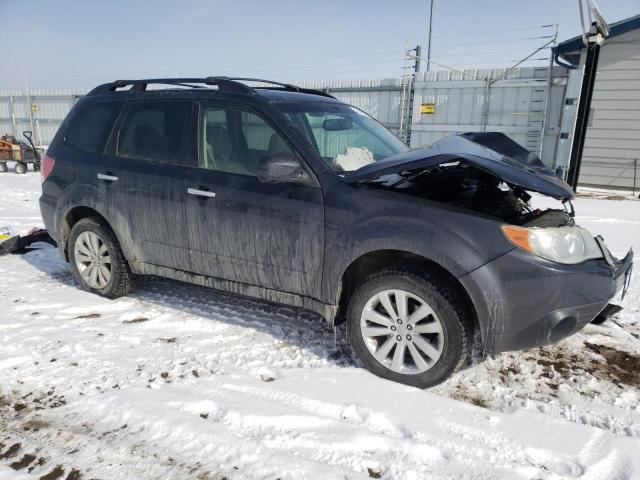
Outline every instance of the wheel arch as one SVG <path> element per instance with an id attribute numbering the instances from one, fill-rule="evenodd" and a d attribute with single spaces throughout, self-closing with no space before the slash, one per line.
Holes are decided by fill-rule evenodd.
<path id="1" fill-rule="evenodd" d="M 475 306 L 469 294 L 457 277 L 444 267 L 436 262 L 423 256 L 403 250 L 384 249 L 367 252 L 354 259 L 343 272 L 336 296 L 338 300 L 338 306 L 336 318 L 336 323 L 344 322 L 349 300 L 359 284 L 370 275 L 386 267 L 402 264 L 414 266 L 437 275 L 450 285 L 460 297 L 468 309 L 469 316 L 472 320 L 474 332 L 480 330 L 480 324 Z"/>
<path id="2" fill-rule="evenodd" d="M 76 206 L 69 209 L 62 218 L 58 230 L 58 236 L 59 244 L 63 252 L 66 261 L 69 262 L 69 248 L 68 241 L 71 230 L 77 222 L 84 218 L 95 218 L 106 225 L 114 234 L 120 245 L 122 245 L 117 233 L 113 228 L 107 218 L 94 208 L 82 205 L 83 206 Z"/>

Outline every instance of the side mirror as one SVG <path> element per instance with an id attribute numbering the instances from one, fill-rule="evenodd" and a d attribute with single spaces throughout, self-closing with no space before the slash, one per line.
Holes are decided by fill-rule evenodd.
<path id="1" fill-rule="evenodd" d="M 310 178 L 308 173 L 302 166 L 300 162 L 294 155 L 287 153 L 275 153 L 267 155 L 260 160 L 257 167 L 257 177 L 260 182 L 271 183 L 308 184 Z"/>

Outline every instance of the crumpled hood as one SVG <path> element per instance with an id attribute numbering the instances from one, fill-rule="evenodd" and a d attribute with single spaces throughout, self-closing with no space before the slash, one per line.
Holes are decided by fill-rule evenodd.
<path id="1" fill-rule="evenodd" d="M 408 151 L 365 166 L 344 176 L 344 180 L 351 183 L 368 182 L 389 174 L 426 168 L 454 161 L 463 161 L 491 173 L 505 182 L 561 200 L 573 198 L 574 193 L 571 187 L 544 164 L 537 155 L 527 150 L 502 133 L 492 132 L 473 132 L 448 136 L 429 146 Z"/>

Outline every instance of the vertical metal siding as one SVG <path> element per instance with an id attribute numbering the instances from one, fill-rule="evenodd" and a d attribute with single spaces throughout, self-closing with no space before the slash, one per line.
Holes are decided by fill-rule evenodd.
<path id="1" fill-rule="evenodd" d="M 446 135 L 482 129 L 485 94 L 484 78 L 495 79 L 505 76 L 506 69 L 479 69 L 462 72 L 444 71 L 421 72 L 416 79 L 413 110 L 411 146 L 416 147 L 432 143 Z M 504 79 L 497 80 L 489 90 L 486 130 L 503 132 L 524 146 L 537 153 L 542 149 L 544 108 L 547 86 L 548 68 L 517 68 L 508 73 Z M 401 83 L 399 79 L 364 81 L 317 81 L 302 83 L 303 87 L 325 89 L 341 100 L 362 109 L 396 132 L 399 128 L 400 120 Z M 555 142 L 566 80 L 566 71 L 557 66 L 552 71 L 554 95 L 550 98 L 549 113 L 544 129 L 552 135 L 548 143 L 553 146 Z M 553 163 L 555 148 L 549 147 L 542 151 L 542 159 L 549 165 Z M 434 114 L 420 114 L 420 103 L 433 103 L 437 106 Z"/>
<path id="2" fill-rule="evenodd" d="M 618 36 L 604 43 L 600 55 L 591 108 L 591 118 L 586 137 L 579 183 L 589 185 L 622 187 L 629 188 L 634 186 L 634 173 L 636 188 L 640 187 L 640 30 L 634 30 Z"/>
<path id="3" fill-rule="evenodd" d="M 66 89 L 62 90 L 34 90 L 27 92 L 21 90 L 7 91 L 0 91 L 0 134 L 9 133 L 13 134 L 17 137 L 21 137 L 23 131 L 33 129 L 35 134 L 35 140 L 39 143 L 46 145 L 50 142 L 58 128 L 77 99 L 87 92 L 80 90 Z M 31 112 L 31 105 L 37 106 L 37 111 Z M 33 115 L 33 126 L 31 119 Z M 29 98 L 32 104 L 28 103 Z"/>

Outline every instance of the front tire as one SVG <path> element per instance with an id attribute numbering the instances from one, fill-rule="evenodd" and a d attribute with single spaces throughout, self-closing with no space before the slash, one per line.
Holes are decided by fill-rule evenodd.
<path id="1" fill-rule="evenodd" d="M 443 382 L 465 363 L 472 343 L 472 325 L 464 301 L 447 279 L 419 269 L 398 267 L 385 269 L 370 276 L 357 288 L 350 301 L 347 316 L 347 327 L 349 340 L 356 354 L 369 370 L 380 377 L 420 388 L 427 388 Z"/>
<path id="2" fill-rule="evenodd" d="M 19 174 L 25 174 L 27 171 L 27 164 L 25 163 L 20 162 L 16 164 L 15 168 L 15 172 Z"/>
<path id="3" fill-rule="evenodd" d="M 68 247 L 71 269 L 76 280 L 84 290 L 109 298 L 117 298 L 127 294 L 133 288 L 133 275 L 122 252 L 117 239 L 109 226 L 94 218 L 83 218 L 74 225 L 70 233 Z"/>

